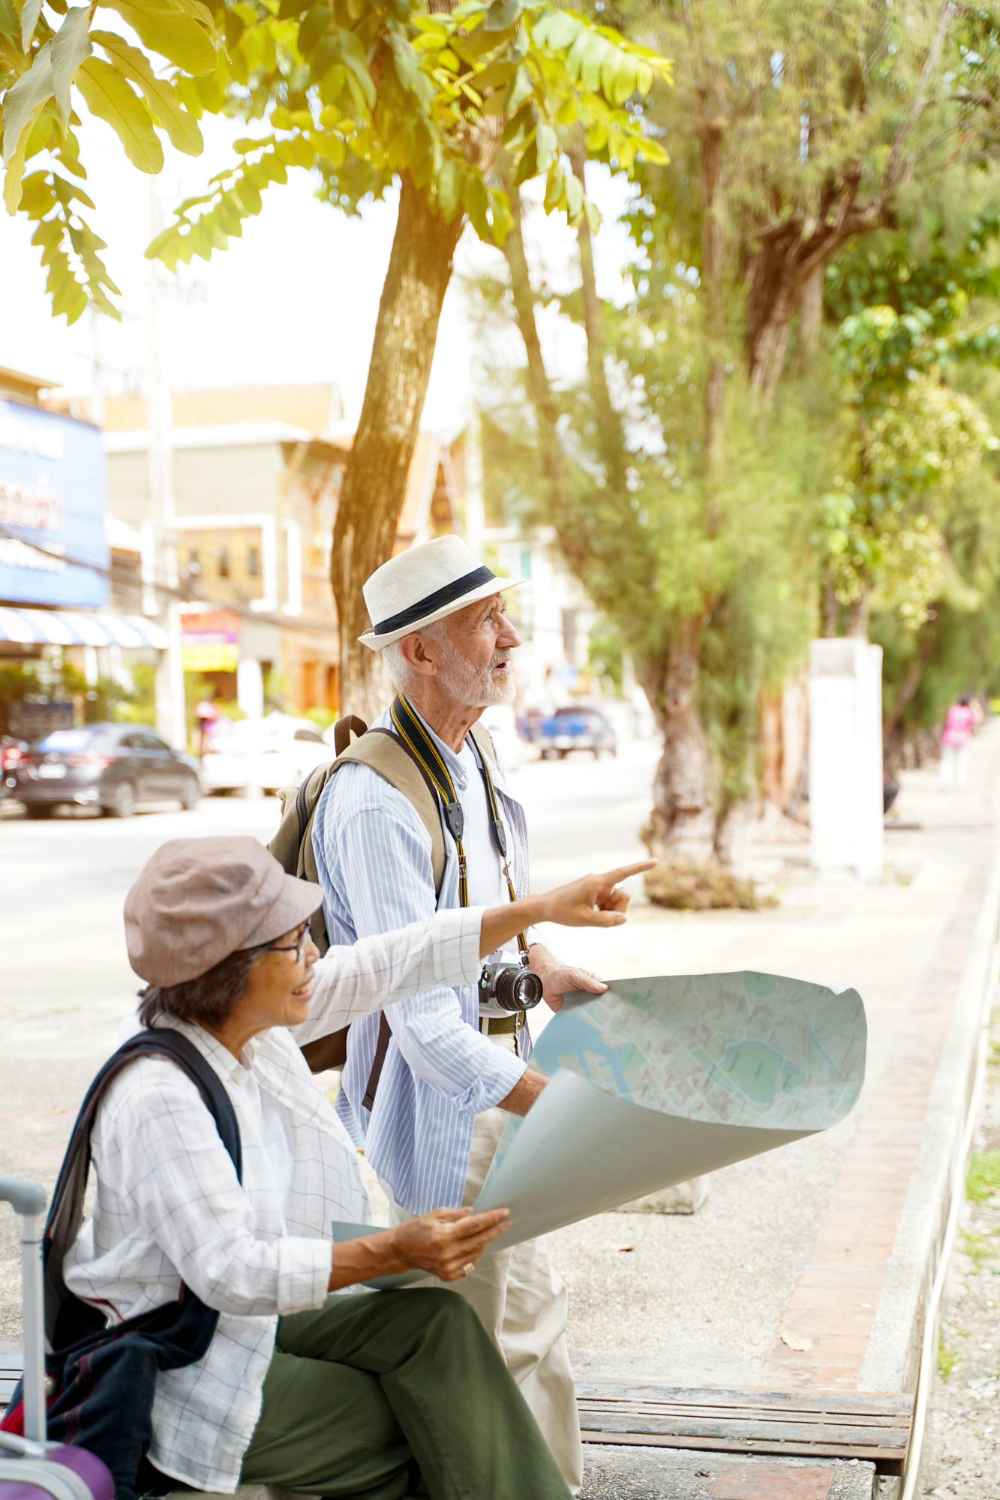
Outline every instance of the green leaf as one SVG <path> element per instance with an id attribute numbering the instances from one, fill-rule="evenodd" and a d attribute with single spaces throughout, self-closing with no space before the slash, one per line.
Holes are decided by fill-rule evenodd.
<path id="1" fill-rule="evenodd" d="M 375 86 L 368 69 L 367 56 L 358 36 L 350 30 L 340 29 L 338 33 L 344 63 L 352 74 L 370 108 L 374 107 L 376 96 Z"/>
<path id="2" fill-rule="evenodd" d="M 163 165 L 163 149 L 155 132 L 149 113 L 141 99 L 116 68 L 102 59 L 92 58 L 83 64 L 77 75 L 78 87 L 92 114 L 106 121 L 119 137 L 128 158 L 139 170 L 151 174 L 159 172 Z"/>
<path id="3" fill-rule="evenodd" d="M 390 39 L 396 75 L 401 86 L 408 91 L 412 91 L 416 86 L 420 73 L 417 55 L 409 41 L 393 28 L 390 32 Z"/>
<path id="4" fill-rule="evenodd" d="M 584 87 L 588 92 L 597 93 L 601 87 L 601 73 L 610 45 L 606 39 L 592 33 L 587 36 L 580 77 Z"/>
<path id="5" fill-rule="evenodd" d="M 20 209 L 34 219 L 40 219 L 54 207 L 58 201 L 49 172 L 37 171 L 24 178 L 21 185 Z"/>
<path id="6" fill-rule="evenodd" d="M 89 33 L 90 10 L 86 7 L 77 7 L 69 9 L 56 35 L 52 40 L 51 47 L 54 92 L 57 106 L 64 123 L 68 120 L 71 107 L 71 83 L 78 67 L 91 54 L 92 48 Z"/>
<path id="7" fill-rule="evenodd" d="M 543 46 L 557 52 L 564 52 L 572 46 L 583 24 L 579 18 L 568 13 L 550 9 L 544 13 L 531 28 L 532 38 L 536 45 Z"/>
<path id="8" fill-rule="evenodd" d="M 17 36 L 20 28 L 18 15 L 12 0 L 0 0 L 0 36 L 6 36 L 12 38 Z"/>
<path id="9" fill-rule="evenodd" d="M 346 144 L 341 136 L 323 132 L 314 132 L 311 138 L 313 147 L 318 157 L 335 168 L 342 167 L 346 159 Z"/>
<path id="10" fill-rule="evenodd" d="M 196 20 L 184 14 L 151 9 L 125 0 L 101 0 L 101 3 L 115 10 L 136 32 L 144 46 L 168 59 L 186 72 L 198 76 L 213 72 L 219 63 L 216 45 L 209 31 Z"/>
<path id="11" fill-rule="evenodd" d="M 301 15 L 309 8 L 310 0 L 281 0 L 278 12 L 278 19 L 293 19 Z"/>
<path id="12" fill-rule="evenodd" d="M 521 66 L 517 71 L 506 104 L 506 112 L 512 117 L 534 93 L 534 84 L 527 67 Z"/>
<path id="13" fill-rule="evenodd" d="M 544 202 L 545 212 L 551 212 L 563 199 L 565 188 L 565 171 L 561 166 L 556 165 L 548 172 Z"/>
<path id="14" fill-rule="evenodd" d="M 453 218 L 461 202 L 461 177 L 455 160 L 448 158 L 443 162 L 437 183 L 438 203 L 442 215 L 449 220 Z"/>
<path id="15" fill-rule="evenodd" d="M 164 249 L 178 234 L 178 228 L 175 224 L 160 232 L 147 247 L 145 253 L 145 258 L 150 259 L 159 258 Z"/>
<path id="16" fill-rule="evenodd" d="M 583 186 L 574 173 L 567 173 L 565 179 L 566 212 L 570 224 L 575 226 L 583 219 L 585 198 Z"/>
<path id="17" fill-rule="evenodd" d="M 51 56 L 51 43 L 46 43 L 37 53 L 31 66 L 6 93 L 3 102 L 4 121 L 3 156 L 4 163 L 10 163 L 22 145 L 21 156 L 22 171 L 29 131 L 40 109 L 54 93 L 54 83 Z"/>
<path id="18" fill-rule="evenodd" d="M 233 189 L 234 195 L 247 213 L 255 215 L 260 213 L 263 205 L 260 192 L 253 182 L 244 177 L 235 184 Z"/>
<path id="19" fill-rule="evenodd" d="M 21 198 L 21 186 L 25 163 L 25 155 L 34 119 L 44 106 L 39 103 L 34 115 L 29 118 L 21 132 L 20 138 L 6 165 L 4 184 L 4 202 L 9 214 L 14 214 L 18 209 Z"/>
<path id="20" fill-rule="evenodd" d="M 501 189 L 493 191 L 490 195 L 493 239 L 498 246 L 503 246 L 514 221 L 512 209 L 506 192 Z"/>
<path id="21" fill-rule="evenodd" d="M 638 154 L 649 163 L 660 165 L 665 165 L 669 163 L 670 157 L 666 149 L 663 145 L 647 136 L 642 136 L 638 143 Z"/>
<path id="22" fill-rule="evenodd" d="M 41 0 L 25 0 L 21 15 L 21 34 L 23 51 L 27 52 L 39 19 L 41 10 Z"/>
<path id="23" fill-rule="evenodd" d="M 52 182 L 55 195 L 65 207 L 70 208 L 74 200 L 92 210 L 96 207 L 89 195 L 76 183 L 53 174 Z"/>
<path id="24" fill-rule="evenodd" d="M 165 130 L 172 144 L 179 150 L 190 155 L 199 155 L 203 147 L 203 137 L 197 122 L 192 115 L 182 108 L 179 98 L 169 82 L 156 78 L 145 56 L 116 33 L 99 31 L 92 33 L 92 39 L 101 45 L 113 59 L 123 76 L 138 87 L 155 122 Z"/>
<path id="25" fill-rule="evenodd" d="M 488 241 L 493 237 L 488 217 L 489 197 L 485 184 L 480 176 L 474 175 L 467 179 L 464 196 L 465 207 L 468 212 L 470 220 L 481 238 Z"/>
<path id="26" fill-rule="evenodd" d="M 300 23 L 298 38 L 299 50 L 307 57 L 316 47 L 322 38 L 329 34 L 333 25 L 333 15 L 328 6 L 320 4 L 311 6 Z"/>
<path id="27" fill-rule="evenodd" d="M 514 25 L 518 19 L 521 9 L 521 0 L 493 0 L 486 14 L 483 24 L 484 31 L 496 32 L 505 31 Z"/>
<path id="28" fill-rule="evenodd" d="M 537 168 L 539 172 L 546 172 L 555 160 L 558 149 L 558 141 L 555 130 L 544 121 L 540 121 L 537 127 L 536 134 Z"/>
<path id="29" fill-rule="evenodd" d="M 246 24 L 243 20 L 231 7 L 226 7 L 224 14 L 224 33 L 227 46 L 231 53 L 238 45 L 246 28 Z"/>

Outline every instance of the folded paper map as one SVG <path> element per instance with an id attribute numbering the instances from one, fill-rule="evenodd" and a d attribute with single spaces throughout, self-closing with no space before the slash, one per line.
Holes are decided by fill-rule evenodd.
<path id="1" fill-rule="evenodd" d="M 509 1122 L 475 1208 L 510 1207 L 512 1227 L 495 1243 L 500 1249 L 619 1206 L 649 1193 L 827 1129 L 843 1120 L 858 1100 L 864 1077 L 867 1030 L 862 999 L 853 989 L 839 993 L 813 982 L 745 971 L 737 973 L 613 980 L 604 996 L 574 995 L 546 1027 L 533 1052 L 531 1066 L 552 1078 L 526 1117 Z M 336 1241 L 371 1232 L 370 1227 L 336 1224 Z"/>

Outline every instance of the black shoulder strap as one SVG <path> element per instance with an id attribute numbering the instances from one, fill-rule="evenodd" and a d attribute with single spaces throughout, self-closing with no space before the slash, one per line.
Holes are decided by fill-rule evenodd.
<path id="1" fill-rule="evenodd" d="M 161 1055 L 170 1058 L 189 1076 L 198 1089 L 234 1165 L 238 1179 L 242 1180 L 241 1142 L 235 1111 L 220 1078 L 192 1042 L 173 1028 L 143 1031 L 128 1039 L 101 1067 L 89 1088 L 75 1122 L 51 1202 L 45 1231 L 46 1251 L 46 1321 L 57 1316 L 63 1282 L 62 1263 L 81 1226 L 91 1158 L 90 1143 L 97 1110 L 110 1084 L 122 1069 L 137 1057 Z"/>

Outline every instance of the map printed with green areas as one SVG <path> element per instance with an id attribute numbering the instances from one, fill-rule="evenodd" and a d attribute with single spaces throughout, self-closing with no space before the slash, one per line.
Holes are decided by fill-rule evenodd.
<path id="1" fill-rule="evenodd" d="M 693 1121 L 808 1132 L 827 1129 L 846 1116 L 858 1098 L 864 1077 L 866 1026 L 862 1000 L 854 989 L 838 993 L 824 986 L 792 978 L 744 971 L 738 973 L 655 977 L 615 981 L 601 998 L 573 997 L 543 1033 L 536 1046 L 532 1065 L 551 1075 L 562 1067 L 628 1102 Z"/>

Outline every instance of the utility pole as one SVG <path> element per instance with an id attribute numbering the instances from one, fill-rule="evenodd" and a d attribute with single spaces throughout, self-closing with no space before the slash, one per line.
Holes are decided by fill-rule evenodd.
<path id="1" fill-rule="evenodd" d="M 176 544 L 176 521 L 173 487 L 172 414 L 170 381 L 165 366 L 162 324 L 162 295 L 159 268 L 151 261 L 149 287 L 150 339 L 149 446 L 148 450 L 152 545 L 151 570 L 159 606 L 158 613 L 167 637 L 167 648 L 161 655 L 156 677 L 156 712 L 158 733 L 175 749 L 187 748 L 187 725 L 182 653 L 181 603 L 178 596 L 179 578 Z M 153 238 L 163 229 L 155 178 L 150 180 L 150 233 Z"/>
<path id="2" fill-rule="evenodd" d="M 477 351 L 472 347 L 469 360 L 470 406 L 465 437 L 465 541 L 476 558 L 481 558 L 485 540 L 485 519 L 481 414 L 479 397 L 480 369 Z"/>

